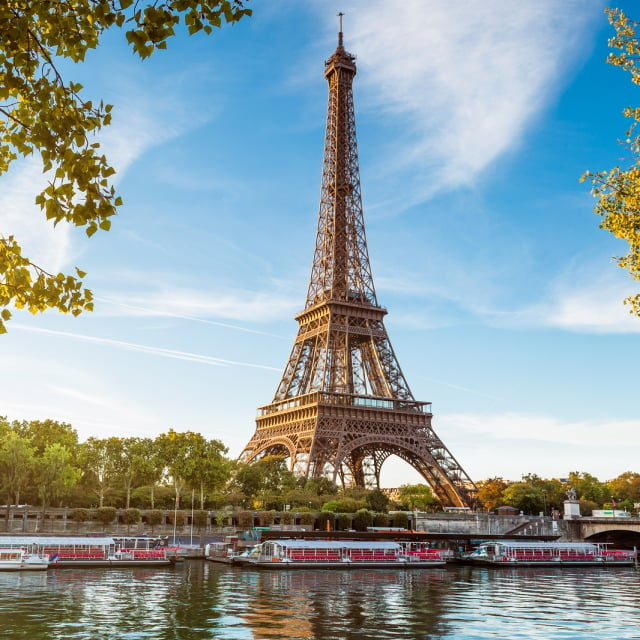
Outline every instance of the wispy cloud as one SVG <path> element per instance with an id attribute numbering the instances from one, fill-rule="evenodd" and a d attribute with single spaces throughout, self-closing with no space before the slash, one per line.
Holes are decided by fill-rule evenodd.
<path id="1" fill-rule="evenodd" d="M 213 311 L 213 309 L 204 309 L 202 305 L 194 305 L 192 302 L 182 306 L 174 300 L 169 306 L 164 299 L 160 305 L 158 300 L 154 300 L 152 306 L 145 306 L 135 303 L 127 302 L 127 298 L 116 299 L 112 298 L 97 297 L 96 301 L 105 303 L 113 307 L 111 311 L 101 311 L 100 315 L 144 317 L 166 317 L 213 325 L 243 332 L 279 338 L 283 338 L 283 336 L 243 326 L 212 320 L 205 317 L 193 315 L 188 315 L 188 311 L 197 311 L 201 312 Z M 249 315 L 246 319 L 251 320 L 256 317 Z M 139 302 L 140 297 L 134 299 Z M 183 312 L 177 312 L 182 308 Z"/>
<path id="2" fill-rule="evenodd" d="M 501 414 L 446 414 L 438 417 L 438 423 L 443 432 L 455 429 L 470 436 L 485 435 L 501 441 L 512 440 L 523 440 L 540 441 L 559 444 L 573 444 L 583 446 L 602 446 L 604 432 L 608 442 L 620 443 L 624 442 L 626 447 L 637 447 L 640 443 L 640 420 L 598 421 L 563 421 L 555 417 L 514 413 L 505 413 Z"/>
<path id="3" fill-rule="evenodd" d="M 210 109 L 203 112 L 186 100 L 180 91 L 181 83 L 174 73 L 155 83 L 164 99 L 157 101 L 157 94 L 149 90 L 146 82 L 136 82 L 134 78 L 140 79 L 140 72 L 136 65 L 121 64 L 118 74 L 105 74 L 115 85 L 107 89 L 121 97 L 114 112 L 112 124 L 101 131 L 95 139 L 101 146 L 100 151 L 106 154 L 109 162 L 117 170 L 112 182 L 117 185 L 133 163 L 152 147 L 157 146 L 199 125 L 214 116 Z M 0 193 L 0 231 L 5 235 L 14 235 L 30 259 L 49 271 L 56 272 L 68 268 L 89 244 L 82 231 L 75 232 L 71 225 L 61 223 L 54 227 L 35 204 L 35 196 L 47 184 L 48 176 L 43 174 L 41 163 L 34 158 L 15 163 L 7 174 L 2 176 L 2 189 Z M 74 77 L 74 67 L 69 68 L 69 77 Z"/>
<path id="4" fill-rule="evenodd" d="M 478 313 L 483 314 L 493 326 L 530 328 L 541 327 L 551 327 L 579 333 L 640 333 L 640 318 L 629 313 L 629 307 L 623 304 L 623 300 L 637 289 L 636 283 L 632 281 L 617 267 L 611 264 L 603 269 L 601 265 L 590 264 L 568 269 L 551 281 L 546 299 L 519 310 L 507 311 L 479 309 Z"/>
<path id="5" fill-rule="evenodd" d="M 350 5 L 345 22 L 346 47 L 358 55 L 360 91 L 365 96 L 359 110 L 384 111 L 394 132 L 394 142 L 384 154 L 380 172 L 395 172 L 409 168 L 414 177 L 412 185 L 403 177 L 402 199 L 412 201 L 424 199 L 441 190 L 471 183 L 494 161 L 519 143 L 527 127 L 555 94 L 562 75 L 580 53 L 596 18 L 601 16 L 601 2 L 587 3 L 576 0 L 515 3 L 502 0 L 468 0 L 463 3 L 443 3 L 437 0 L 406 0 L 400 3 L 386 0 L 361 0 Z M 336 32 L 335 18 L 324 11 L 328 34 Z"/>
<path id="6" fill-rule="evenodd" d="M 237 366 L 278 371 L 281 369 L 258 364 L 228 360 L 211 356 L 152 346 L 81 334 L 27 326 L 20 324 L 13 324 L 11 329 L 54 335 L 61 337 L 132 351 L 140 352 L 146 354 L 216 366 Z"/>
<path id="7" fill-rule="evenodd" d="M 155 316 L 172 317 L 223 325 L 218 319 L 251 322 L 268 322 L 273 320 L 288 319 L 299 309 L 300 301 L 299 296 L 292 298 L 280 295 L 276 292 L 265 291 L 259 292 L 242 290 L 204 291 L 175 287 L 167 287 L 160 290 L 142 291 L 135 293 L 130 292 L 105 296 L 101 300 L 110 304 L 111 309 L 101 309 L 101 315 Z M 228 324 L 224 324 L 230 328 L 251 332 L 263 333 L 254 329 Z"/>

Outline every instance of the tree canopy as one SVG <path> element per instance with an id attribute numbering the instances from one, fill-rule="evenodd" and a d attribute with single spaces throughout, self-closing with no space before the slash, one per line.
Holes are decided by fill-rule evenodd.
<path id="1" fill-rule="evenodd" d="M 111 122 L 113 106 L 84 99 L 82 85 L 64 77 L 59 69 L 62 58 L 77 63 L 83 61 L 88 51 L 97 47 L 108 29 L 123 29 L 128 43 L 140 58 L 147 58 L 157 49 L 165 49 L 177 26 L 183 24 L 189 34 L 200 32 L 210 33 L 224 23 L 234 23 L 252 12 L 244 7 L 247 0 L 105 0 L 4 0 L 0 5 L 0 176 L 8 171 L 12 163 L 21 157 L 38 156 L 48 184 L 34 199 L 51 224 L 67 223 L 82 228 L 89 237 L 99 230 L 108 231 L 117 209 L 122 202 L 110 180 L 115 171 L 101 150 L 96 134 Z M 84 286 L 85 273 L 76 267 L 74 274 L 53 274 L 24 255 L 19 240 L 6 229 L 0 235 L 0 333 L 6 332 L 5 322 L 11 318 L 10 306 L 36 313 L 51 308 L 76 315 L 93 307 L 92 292 Z"/>
<path id="2" fill-rule="evenodd" d="M 603 218 L 600 226 L 628 243 L 628 253 L 616 259 L 619 266 L 629 272 L 633 279 L 640 280 L 640 138 L 635 127 L 640 120 L 640 107 L 627 106 L 622 113 L 633 120 L 622 143 L 626 150 L 626 167 L 617 166 L 607 171 L 585 173 L 583 178 L 592 181 L 592 194 L 598 199 L 594 211 Z M 607 62 L 630 72 L 633 84 L 640 84 L 640 42 L 638 34 L 638 23 L 631 20 L 619 9 L 606 9 L 608 18 L 615 31 L 615 36 L 609 40 L 609 46 L 618 51 L 609 54 Z M 640 293 L 625 298 L 625 303 L 630 305 L 631 313 L 640 316 Z"/>

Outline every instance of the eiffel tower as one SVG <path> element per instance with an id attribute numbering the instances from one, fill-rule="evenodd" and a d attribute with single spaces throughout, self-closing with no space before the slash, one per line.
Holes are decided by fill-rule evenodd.
<path id="1" fill-rule="evenodd" d="M 340 19 L 337 49 L 324 65 L 329 94 L 318 226 L 309 287 L 304 310 L 295 317 L 300 326 L 290 356 L 272 402 L 259 409 L 255 433 L 239 457 L 242 462 L 252 463 L 269 454 L 287 457 L 293 474 L 309 478 L 325 476 L 346 486 L 379 487 L 381 466 L 393 454 L 417 469 L 444 505 L 473 507 L 476 487 L 431 427 L 431 404 L 415 400 L 400 368 L 382 321 L 387 312 L 377 301 L 367 249 L 361 196 L 352 85 L 356 72 L 355 57 L 343 48 L 342 13 Z"/>

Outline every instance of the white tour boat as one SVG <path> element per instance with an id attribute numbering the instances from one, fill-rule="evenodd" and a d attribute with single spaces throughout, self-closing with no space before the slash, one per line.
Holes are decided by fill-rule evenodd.
<path id="1" fill-rule="evenodd" d="M 49 564 L 49 559 L 47 555 L 32 553 L 23 548 L 9 548 L 0 548 L 0 571 L 23 571 L 46 570 Z"/>
<path id="2" fill-rule="evenodd" d="M 263 568 L 290 569 L 297 568 L 330 568 L 335 569 L 364 568 L 420 568 L 443 566 L 446 562 L 446 552 L 429 548 L 427 543 L 383 541 L 274 539 L 258 544 L 245 554 L 241 554 L 233 558 L 234 563 L 239 565 Z"/>
<path id="3" fill-rule="evenodd" d="M 142 536 L 112 537 L 88 536 L 34 536 L 4 536 L 1 540 L 2 545 L 7 549 L 29 548 L 36 554 L 47 556 L 51 567 L 63 567 L 67 566 L 80 567 L 153 566 L 172 565 L 177 561 L 179 550 L 175 547 L 167 547 L 165 539 Z"/>
<path id="4" fill-rule="evenodd" d="M 607 545 L 600 543 L 578 542 L 555 542 L 502 540 L 487 542 L 480 545 L 473 551 L 463 556 L 462 560 L 477 564 L 497 566 L 568 566 L 572 567 L 583 566 L 629 566 L 634 564 L 635 558 L 635 551 L 608 549 Z"/>

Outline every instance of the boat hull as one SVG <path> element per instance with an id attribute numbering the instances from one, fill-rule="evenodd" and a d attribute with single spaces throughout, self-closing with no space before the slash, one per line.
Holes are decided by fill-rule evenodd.
<path id="1" fill-rule="evenodd" d="M 51 568 L 63 568 L 67 567 L 72 568 L 82 567 L 89 568 L 93 567 L 98 568 L 113 567 L 128 567 L 171 566 L 175 565 L 174 559 L 152 560 L 147 560 L 137 559 L 131 560 L 109 559 L 65 559 L 51 564 Z"/>
<path id="2" fill-rule="evenodd" d="M 364 561 L 360 562 L 348 561 L 321 561 L 313 562 L 282 560 L 257 560 L 242 558 L 233 558 L 233 564 L 245 567 L 251 567 L 263 569 L 277 570 L 318 569 L 346 570 L 367 569 L 421 569 L 445 566 L 446 560 L 435 560 L 427 562 L 418 562 L 398 560 L 394 561 L 368 562 Z"/>
<path id="3" fill-rule="evenodd" d="M 4 572 L 11 571 L 46 571 L 49 566 L 47 562 L 36 563 L 22 562 L 20 563 L 0 563 L 0 571 Z"/>
<path id="4" fill-rule="evenodd" d="M 550 560 L 534 561 L 508 560 L 499 560 L 476 560 L 470 561 L 470 564 L 478 565 L 513 568 L 514 567 L 611 567 L 626 567 L 635 565 L 633 560 L 608 561 L 600 560 L 576 561 Z"/>

